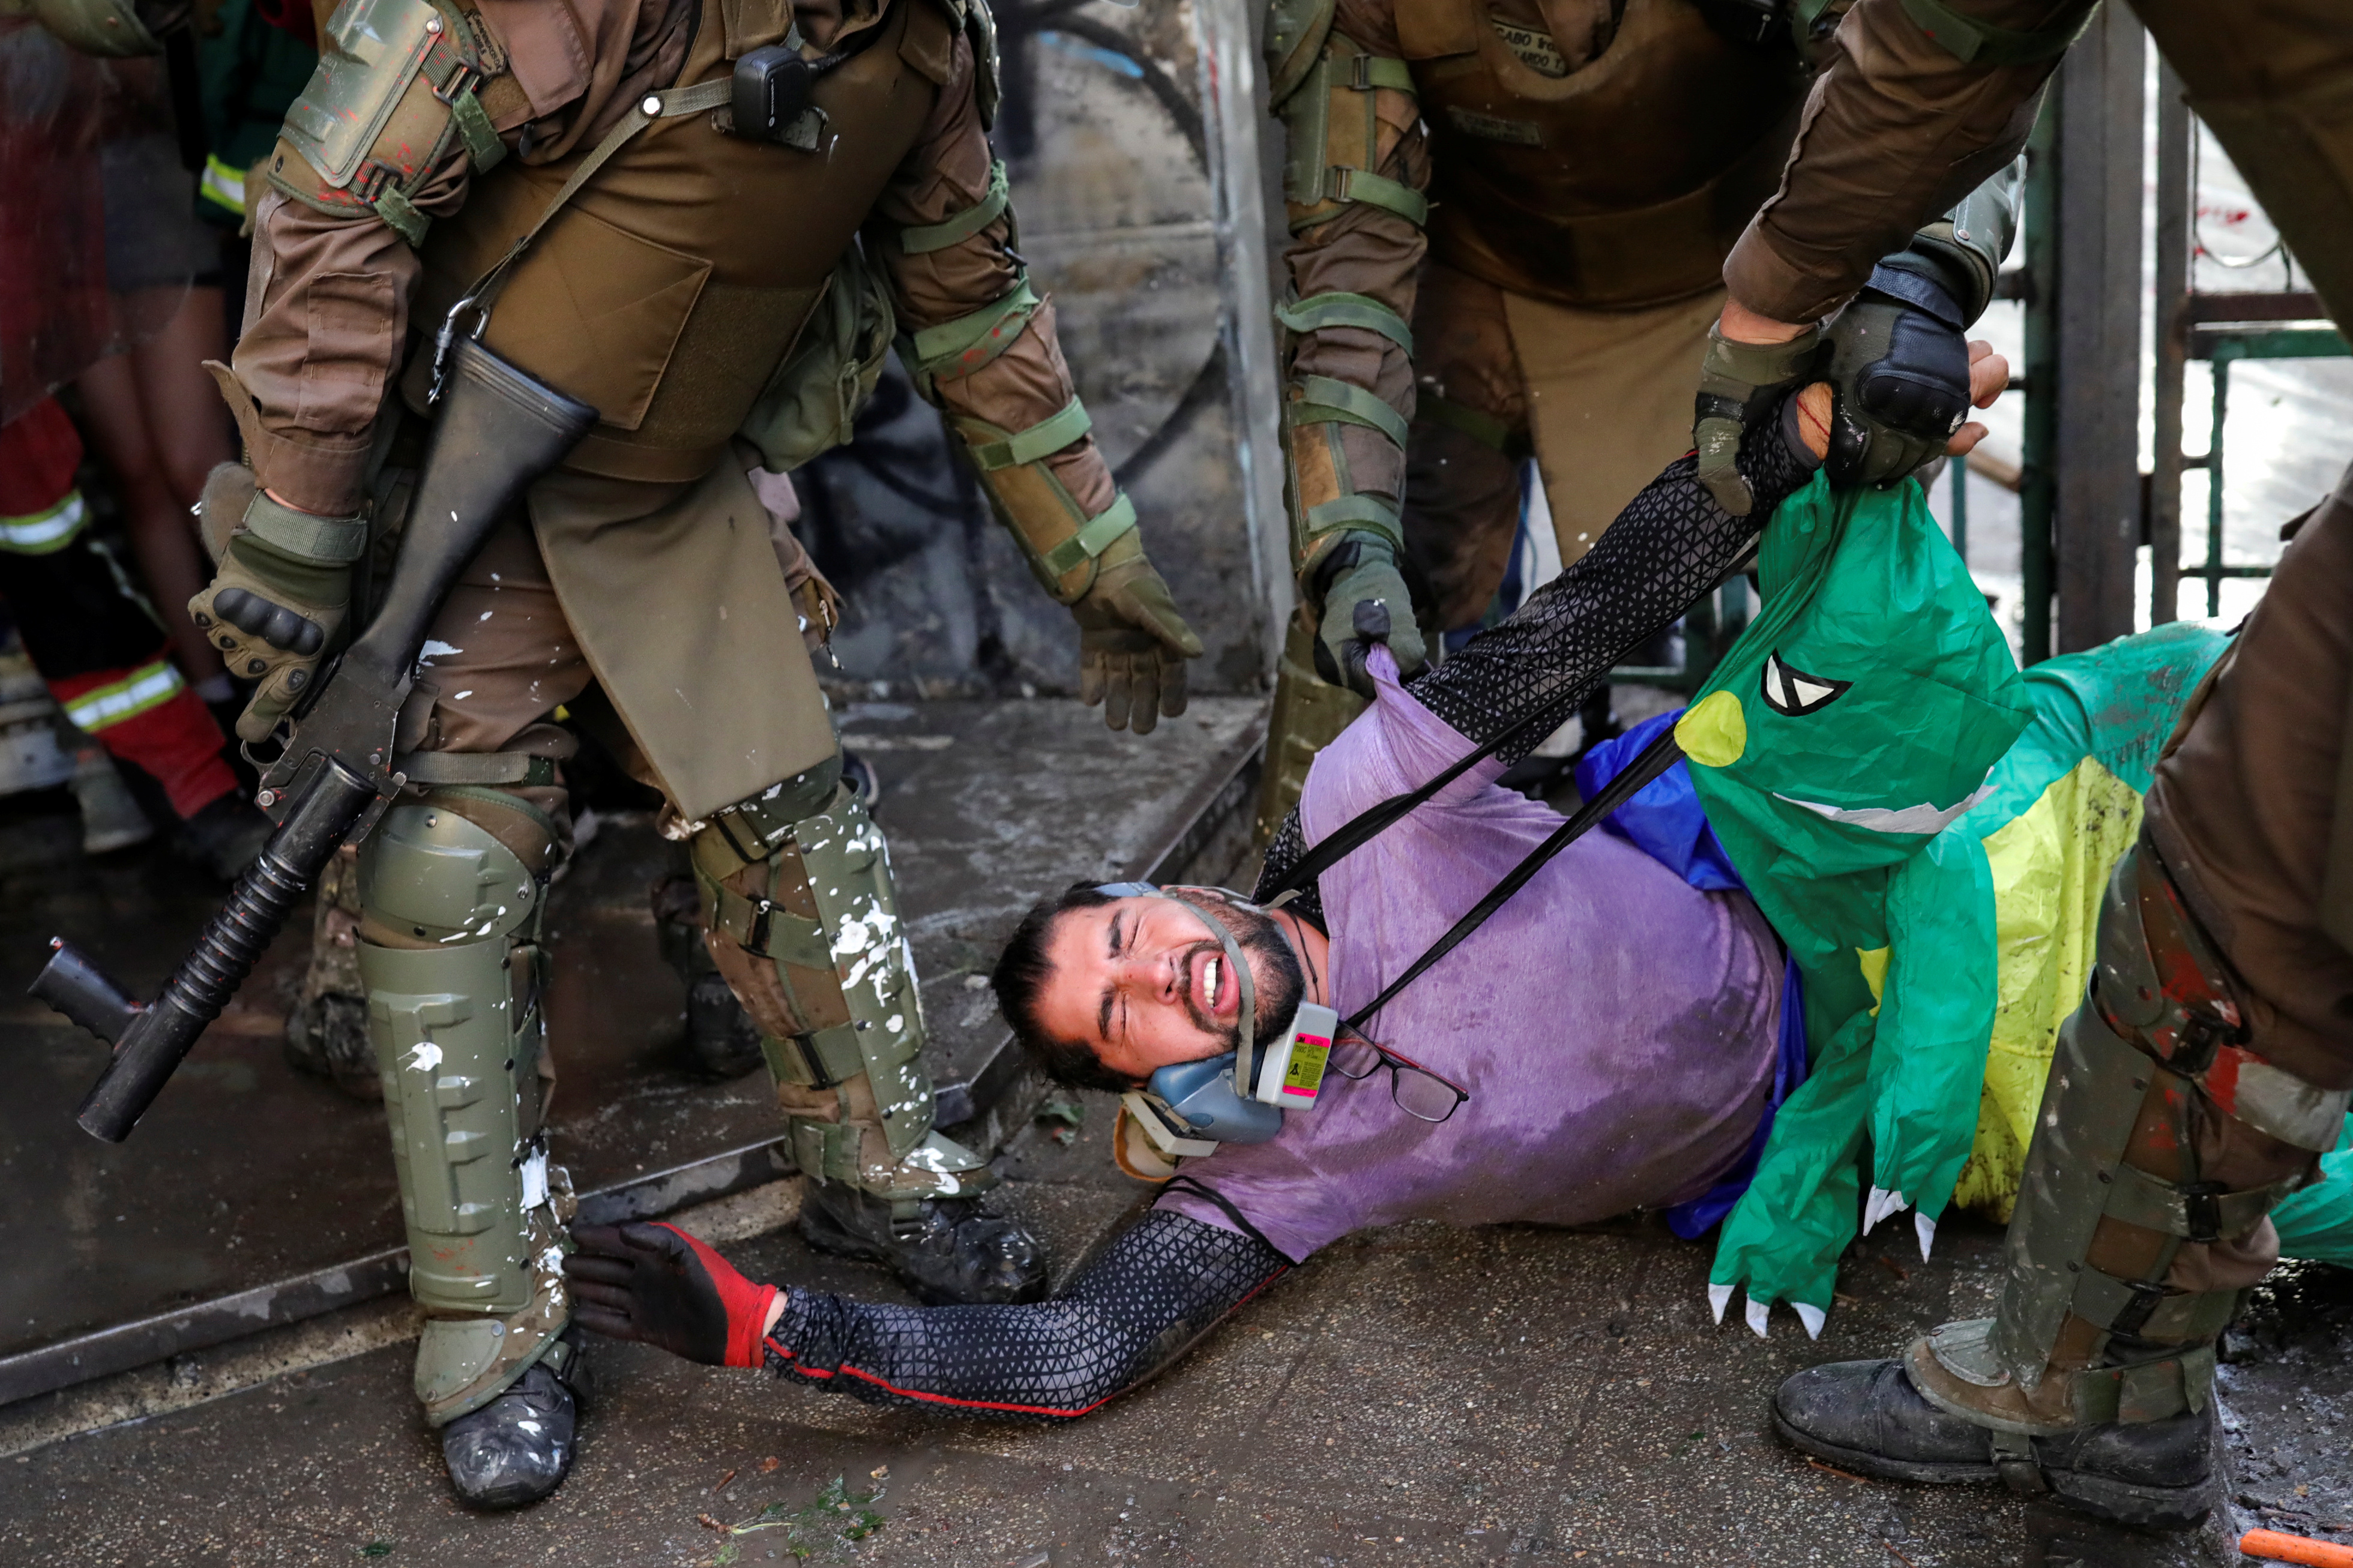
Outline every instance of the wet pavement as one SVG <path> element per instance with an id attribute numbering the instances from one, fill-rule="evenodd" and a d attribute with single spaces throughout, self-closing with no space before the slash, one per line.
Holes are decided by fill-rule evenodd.
<path id="1" fill-rule="evenodd" d="M 126 1144 L 111 1147 L 75 1128 L 71 1112 L 105 1060 L 105 1047 L 22 994 L 54 933 L 79 943 L 136 994 L 152 995 L 221 891 L 161 854 L 114 865 L 81 858 L 70 797 L 17 797 L 0 816 L 0 1058 L 8 1063 L 11 1092 L 0 1100 L 0 1401 L 398 1289 L 405 1258 L 381 1110 L 289 1069 L 280 1055 L 284 1011 L 306 962 L 311 921 L 301 911 Z M 990 1113 L 1027 1090 L 978 973 L 1027 903 L 1080 876 L 1142 871 L 1246 760 L 1259 701 L 1207 698 L 1147 738 L 1109 732 L 1097 713 L 1068 701 L 871 703 L 847 708 L 842 727 L 884 780 L 879 819 L 890 837 L 934 1036 L 929 1059 L 946 1122 L 972 1123 L 978 1142 L 1002 1142 Z M 682 988 L 657 954 L 648 888 L 682 862 L 642 814 L 608 815 L 554 891 L 550 916 L 558 976 L 548 1011 L 559 1079 L 550 1140 L 596 1216 L 662 1209 L 779 1173 L 766 1148 L 780 1130 L 763 1073 L 720 1084 L 697 1077 L 682 1052 Z"/>
<path id="2" fill-rule="evenodd" d="M 1930 1263 L 1885 1237 L 1864 1241 L 1841 1269 L 1841 1300 L 1819 1343 L 1778 1321 L 1769 1341 L 1709 1321 L 1702 1289 L 1710 1252 L 1641 1218 L 1578 1232 L 1417 1225 L 1364 1234 L 1324 1253 L 1240 1312 L 1169 1374 L 1089 1418 L 1050 1429 L 879 1411 L 827 1390 L 691 1365 L 638 1347 L 593 1342 L 593 1393 L 574 1477 L 554 1500 L 515 1516 L 473 1516 L 454 1504 L 406 1390 L 409 1347 L 395 1333 L 364 1354 L 294 1366 L 251 1390 L 29 1449 L 0 1411 L 0 1561 L 33 1564 L 330 1563 L 707 1565 L 837 1561 L 894 1568 L 1070 1568 L 1076 1563 L 1300 1565 L 1462 1563 L 1852 1565 L 1855 1568 L 2179 1568 L 2238 1562 L 2224 1535 L 2258 1522 L 2320 1536 L 2327 1508 L 2345 1517 L 2344 1424 L 2353 1414 L 2353 1274 L 2317 1269 L 2262 1310 L 2225 1381 L 2235 1493 L 2283 1494 L 2303 1511 L 2219 1515 L 2204 1532 L 2168 1537 L 2106 1527 L 1984 1487 L 1939 1489 L 1862 1482 L 1793 1455 L 1766 1430 L 1768 1391 L 1796 1367 L 1893 1351 L 1916 1325 L 1990 1307 L 1999 1233 L 1957 1216 Z M 1063 1276 L 1142 1196 L 1107 1161 L 1108 1100 L 1089 1096 L 1083 1127 L 1066 1147 L 1041 1122 L 1003 1157 L 1002 1204 L 1041 1232 Z M 813 1256 L 789 1229 L 750 1235 L 726 1206 L 770 1200 L 766 1189 L 686 1215 L 753 1277 L 903 1301 L 878 1271 Z M 178 1373 L 194 1384 L 213 1374 L 200 1355 Z M 789 1184 L 779 1184 L 769 1219 L 790 1211 Z M 2248 1479 L 2259 1453 L 2283 1468 Z"/>
<path id="3" fill-rule="evenodd" d="M 709 1565 L 839 1561 L 919 1568 L 1216 1564 L 1561 1563 L 2183 1568 L 2238 1562 L 2225 1542 L 2253 1524 L 2353 1542 L 2353 1272 L 2301 1265 L 2267 1289 L 2227 1349 L 2224 1508 L 2202 1532 L 2167 1537 L 2110 1528 L 1995 1489 L 1869 1484 L 1790 1453 L 1767 1429 L 1769 1391 L 1797 1367 L 1894 1352 L 1920 1325 L 1991 1309 L 2000 1233 L 1956 1215 L 1925 1263 L 1904 1235 L 1858 1243 L 1820 1342 L 1780 1316 L 1768 1341 L 1709 1319 L 1703 1289 L 1711 1251 L 1637 1216 L 1589 1229 L 1398 1227 L 1353 1237 L 1294 1271 L 1156 1383 L 1079 1422 L 1048 1429 L 878 1410 L 837 1394 L 596 1341 L 576 1472 L 557 1497 L 519 1515 L 479 1516 L 455 1504 L 407 1388 L 415 1313 L 388 1297 L 0 1406 L 0 1563 L 336 1563 Z M 229 1018 L 124 1149 L 54 1136 L 96 1062 L 96 1046 L 12 1012 L 0 1021 L 22 1088 L 0 1115 L 0 1178 L 31 1198 L 0 1212 L 0 1306 L 18 1343 L 120 1291 L 219 1289 L 300 1261 L 305 1237 L 396 1244 L 376 1114 L 285 1069 L 268 1005 Z M 978 1083 L 1004 1042 L 978 975 L 1023 903 L 1075 876 L 1180 866 L 1200 879 L 1247 881 L 1237 842 L 1253 704 L 1211 702 L 1142 746 L 1063 703 L 864 705 L 844 725 L 885 776 L 883 816 L 912 911 L 943 1083 Z M 771 1128 L 758 1083 L 698 1084 L 676 1060 L 675 987 L 655 960 L 644 885 L 670 863 L 644 821 L 608 818 L 554 901 L 573 976 L 553 1013 L 566 1074 L 555 1125 L 584 1184 L 667 1209 L 698 1194 L 643 1176 Z M 90 868 L 72 851 L 71 820 L 0 819 L 1 962 L 28 968 L 27 938 L 58 925 L 151 985 L 213 895 L 164 863 Z M 1082 1118 L 1027 1121 L 1030 1086 L 1013 1084 L 993 1101 L 1011 1127 L 998 1204 L 1034 1226 L 1065 1278 L 1147 1194 L 1110 1166 L 1108 1100 L 1082 1096 Z M 755 1279 L 904 1301 L 886 1275 L 810 1253 L 792 1228 L 798 1183 L 772 1180 L 681 1215 Z"/>

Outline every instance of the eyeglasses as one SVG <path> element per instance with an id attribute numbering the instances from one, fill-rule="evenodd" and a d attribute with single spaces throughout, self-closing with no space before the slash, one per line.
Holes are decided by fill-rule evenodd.
<path id="1" fill-rule="evenodd" d="M 1471 1096 L 1469 1091 L 1433 1071 L 1362 1037 L 1352 1034 L 1334 1050 L 1326 1069 L 1352 1081 L 1362 1081 L 1384 1067 L 1392 1074 L 1392 1101 L 1407 1114 L 1433 1124 L 1443 1124 Z"/>

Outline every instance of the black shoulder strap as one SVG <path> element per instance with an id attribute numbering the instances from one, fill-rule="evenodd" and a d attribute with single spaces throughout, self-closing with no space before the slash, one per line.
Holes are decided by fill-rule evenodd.
<path id="1" fill-rule="evenodd" d="M 1284 893 L 1305 888 L 1329 868 L 1402 818 L 1511 741 L 1541 725 L 1547 732 L 1560 722 L 1556 715 L 1562 703 L 1543 706 L 1482 742 L 1417 788 L 1388 797 L 1359 814 L 1314 846 L 1294 864 L 1268 892 L 1267 902 L 1271 902 Z"/>
<path id="2" fill-rule="evenodd" d="M 1683 755 L 1671 726 L 1662 730 L 1630 763 L 1534 850 L 1416 961 L 1367 1004 L 1344 1021 L 1348 1028 L 1361 1030 L 1366 1022 L 1398 993 L 1458 945 L 1515 894 L 1549 860 L 1668 769 Z M 1475 752 L 1451 771 L 1455 772 L 1480 754 Z"/>

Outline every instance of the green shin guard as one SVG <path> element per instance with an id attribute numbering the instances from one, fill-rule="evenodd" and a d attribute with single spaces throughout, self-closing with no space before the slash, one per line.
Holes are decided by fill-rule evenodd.
<path id="1" fill-rule="evenodd" d="M 2346 1095 L 2324 1093 L 2290 1077 L 2237 1042 L 2245 1037 L 2221 964 L 2190 921 L 2147 844 L 2118 863 L 2103 906 L 2094 992 L 2063 1029 L 2007 1242 L 2007 1279 L 1996 1318 L 1947 1325 L 1915 1345 L 1908 1361 L 1918 1391 L 1934 1405 L 2000 1431 L 2036 1436 L 2116 1423 L 2138 1425 L 2205 1411 L 2212 1394 L 2215 1339 L 2239 1309 L 2239 1289 L 2179 1290 L 2165 1283 L 2185 1245 L 2247 1243 L 2342 1126 Z M 2201 1169 L 2200 1126 L 2236 1122 L 2305 1154 L 2278 1163 L 2272 1181 L 2229 1190 Z"/>
<path id="2" fill-rule="evenodd" d="M 719 814 L 695 840 L 695 865 L 712 937 L 766 963 L 778 988 L 766 1007 L 756 994 L 744 997 L 764 1032 L 763 1047 L 787 1118 L 789 1144 L 800 1170 L 819 1183 L 841 1183 L 913 1212 L 925 1200 L 972 1195 L 996 1184 L 985 1159 L 934 1131 L 933 1087 L 923 1057 L 926 1037 L 911 945 L 903 931 L 886 844 L 858 796 L 826 772 L 821 809 L 810 809 L 815 790 L 787 786 Z M 740 869 L 763 860 L 767 866 L 767 893 L 751 898 L 726 885 Z"/>
<path id="3" fill-rule="evenodd" d="M 432 802 L 395 805 L 363 848 L 359 869 L 365 925 L 357 949 L 406 1225 L 412 1294 L 429 1314 L 418 1349 L 415 1390 L 436 1427 L 486 1404 L 542 1357 L 565 1355 L 555 1338 L 570 1321 L 560 1266 L 565 1241 L 556 1206 L 569 1198 L 567 1179 L 548 1163 L 540 1133 L 546 954 L 537 942 L 545 887 L 519 856 L 481 826 Z M 367 939 L 370 934 L 419 944 L 403 948 Z"/>
<path id="4" fill-rule="evenodd" d="M 1279 669 L 1253 830 L 1256 843 L 1261 847 L 1271 840 L 1299 800 L 1314 758 L 1370 704 L 1348 688 L 1325 681 L 1316 671 L 1314 661 L 1315 637 L 1304 606 L 1293 610 Z"/>

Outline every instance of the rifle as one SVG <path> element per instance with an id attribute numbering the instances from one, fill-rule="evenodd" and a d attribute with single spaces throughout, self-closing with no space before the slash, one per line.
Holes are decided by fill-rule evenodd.
<path id="1" fill-rule="evenodd" d="M 450 371 L 383 605 L 321 683 L 264 778 L 255 802 L 278 825 L 255 863 L 243 873 L 153 1004 L 140 1005 L 61 937 L 30 994 L 114 1047 L 111 1058 L 77 1112 L 82 1129 L 108 1142 L 123 1142 L 207 1026 L 216 1018 L 339 847 L 362 842 L 406 782 L 394 765 L 397 717 L 414 685 L 417 662 L 434 616 L 496 521 L 583 437 L 598 418 L 596 410 L 541 384 L 470 338 L 456 342 Z"/>

